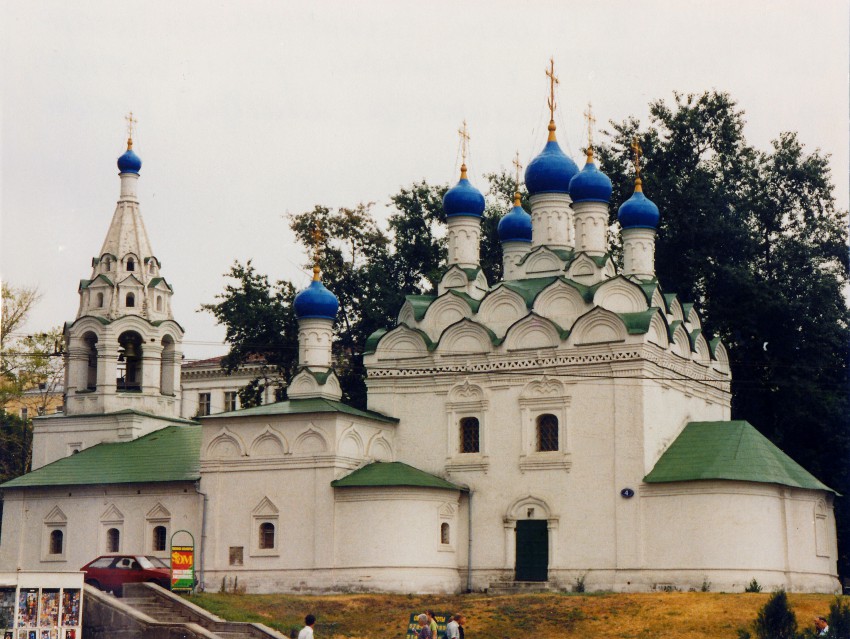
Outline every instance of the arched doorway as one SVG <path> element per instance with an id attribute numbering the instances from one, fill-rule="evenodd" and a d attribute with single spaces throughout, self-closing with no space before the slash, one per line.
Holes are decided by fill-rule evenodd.
<path id="1" fill-rule="evenodd" d="M 553 515 L 545 500 L 529 495 L 515 501 L 509 508 L 505 517 L 505 530 L 506 568 L 513 568 L 515 581 L 532 582 L 547 582 L 549 566 L 555 563 L 556 539 L 555 534 L 558 524 L 558 517 Z"/>

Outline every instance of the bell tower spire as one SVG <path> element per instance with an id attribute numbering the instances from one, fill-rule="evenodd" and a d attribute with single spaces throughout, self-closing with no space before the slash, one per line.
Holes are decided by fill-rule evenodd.
<path id="1" fill-rule="evenodd" d="M 120 183 L 120 193 L 112 219 L 99 253 L 93 258 L 91 276 L 80 281 L 79 290 L 80 302 L 76 320 L 67 328 L 68 356 L 66 367 L 66 411 L 68 415 L 114 411 L 129 408 L 167 417 L 179 415 L 181 345 L 184 330 L 174 321 L 171 308 L 172 286 L 162 277 L 160 260 L 153 252 L 141 214 L 137 192 L 142 162 L 133 149 L 136 120 L 131 111 L 127 116 L 127 149 L 117 160 Z"/>

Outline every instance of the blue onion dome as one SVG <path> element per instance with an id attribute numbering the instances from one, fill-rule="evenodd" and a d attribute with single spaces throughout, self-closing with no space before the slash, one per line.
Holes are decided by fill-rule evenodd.
<path id="1" fill-rule="evenodd" d="M 556 139 L 554 122 L 550 122 L 549 127 L 550 134 L 547 143 L 542 152 L 531 161 L 525 171 L 525 182 L 530 195 L 549 192 L 568 193 L 571 179 L 578 173 L 578 166 L 561 149 Z"/>
<path id="2" fill-rule="evenodd" d="M 499 236 L 500 242 L 531 242 L 532 238 L 532 223 L 531 216 L 521 207 L 521 197 L 518 191 L 515 194 L 514 207 L 499 222 L 497 231 Z"/>
<path id="3" fill-rule="evenodd" d="M 135 153 L 132 149 L 133 144 L 132 139 L 128 139 L 127 151 L 117 159 L 117 164 L 120 173 L 133 173 L 138 174 L 142 165 L 142 161 Z"/>
<path id="4" fill-rule="evenodd" d="M 462 216 L 481 217 L 485 207 L 485 201 L 483 195 L 471 184 L 467 178 L 467 169 L 465 164 L 461 165 L 461 177 L 458 183 L 445 194 L 443 198 L 443 207 L 447 217 L 458 216 Z"/>
<path id="5" fill-rule="evenodd" d="M 592 201 L 609 203 L 612 192 L 612 182 L 596 165 L 593 158 L 592 147 L 588 149 L 586 165 L 571 179 L 569 189 L 570 196 L 573 202 L 579 202 Z"/>
<path id="6" fill-rule="evenodd" d="M 635 182 L 635 189 L 633 195 L 619 207 L 618 218 L 622 228 L 657 228 L 660 217 L 658 207 L 642 193 L 641 179 L 637 178 Z"/>
<path id="7" fill-rule="evenodd" d="M 295 297 L 294 304 L 295 312 L 298 319 L 320 319 L 335 320 L 339 305 L 338 300 L 334 294 L 326 288 L 318 278 L 318 267 L 314 267 L 314 279 L 309 286 Z"/>

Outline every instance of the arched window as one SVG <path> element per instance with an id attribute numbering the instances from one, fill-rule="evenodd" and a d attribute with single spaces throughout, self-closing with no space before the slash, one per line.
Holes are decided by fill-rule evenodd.
<path id="1" fill-rule="evenodd" d="M 542 452 L 545 451 L 559 451 L 558 425 L 558 420 L 556 416 L 551 414 L 542 414 L 537 419 L 537 450 Z"/>
<path id="2" fill-rule="evenodd" d="M 153 551 L 162 551 L 166 550 L 167 536 L 166 526 L 156 526 L 153 530 L 153 539 L 152 543 L 153 547 Z"/>
<path id="3" fill-rule="evenodd" d="M 83 337 L 87 351 L 87 356 L 88 360 L 87 364 L 86 383 L 85 389 L 89 390 L 95 390 L 97 386 L 98 364 L 98 360 L 97 345 L 98 339 L 96 335 L 92 333 L 86 333 Z"/>
<path id="4" fill-rule="evenodd" d="M 156 311 L 161 312 L 163 309 L 163 303 L 162 296 L 158 295 L 156 299 Z"/>
<path id="5" fill-rule="evenodd" d="M 152 274 L 154 273 L 154 262 L 151 260 L 149 264 L 149 273 Z"/>
<path id="6" fill-rule="evenodd" d="M 102 292 L 98 292 L 96 298 L 96 303 L 98 308 L 102 308 L 104 303 L 104 296 Z"/>
<path id="7" fill-rule="evenodd" d="M 450 544 L 450 527 L 448 523 L 441 523 L 441 543 L 446 545 Z"/>
<path id="8" fill-rule="evenodd" d="M 63 532 L 60 530 L 53 530 L 50 534 L 50 541 L 49 554 L 54 555 L 61 555 L 63 552 Z"/>
<path id="9" fill-rule="evenodd" d="M 125 304 L 127 308 L 131 308 L 135 306 L 135 297 L 134 293 L 130 292 L 132 293 L 127 293 L 126 297 L 126 301 Z"/>
<path id="10" fill-rule="evenodd" d="M 477 418 L 473 417 L 466 417 L 460 420 L 460 453 L 479 453 L 479 422 Z"/>
<path id="11" fill-rule="evenodd" d="M 135 269 L 135 264 L 134 259 L 131 257 L 127 259 L 127 264 L 126 262 L 127 267 L 127 271 L 134 271 Z"/>
<path id="12" fill-rule="evenodd" d="M 120 552 L 120 533 L 118 529 L 114 528 L 107 529 L 106 538 L 106 546 L 107 552 Z"/>
<path id="13" fill-rule="evenodd" d="M 260 525 L 259 530 L 259 549 L 273 549 L 275 546 L 275 526 L 271 523 L 265 522 Z"/>
<path id="14" fill-rule="evenodd" d="M 111 259 L 107 257 L 105 260 L 105 270 L 107 271 L 111 271 Z"/>

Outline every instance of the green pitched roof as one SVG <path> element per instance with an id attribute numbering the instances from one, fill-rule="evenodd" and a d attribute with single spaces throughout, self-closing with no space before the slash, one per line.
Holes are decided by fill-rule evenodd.
<path id="1" fill-rule="evenodd" d="M 342 402 L 323 398 L 307 398 L 303 399 L 294 399 L 227 412 L 219 413 L 199 418 L 205 420 L 226 417 L 239 417 L 306 414 L 313 413 L 342 413 L 390 423 L 396 423 L 400 420 L 373 411 L 357 409 Z"/>
<path id="2" fill-rule="evenodd" d="M 410 304 L 413 310 L 416 321 L 421 321 L 424 317 L 430 305 L 436 298 L 435 296 L 423 295 L 407 295 L 405 297 L 406 301 Z"/>
<path id="3" fill-rule="evenodd" d="M 446 489 L 460 491 L 467 490 L 441 478 L 418 469 L 401 462 L 374 462 L 357 470 L 342 478 L 331 482 L 332 487 L 372 487 L 405 486 Z"/>
<path id="4" fill-rule="evenodd" d="M 197 423 L 192 425 L 170 426 L 128 442 L 112 443 L 101 443 L 71 456 L 63 458 L 27 474 L 2 484 L 2 489 L 49 486 L 160 482 L 169 481 L 192 481 L 200 478 L 200 459 L 201 427 Z"/>
<path id="5" fill-rule="evenodd" d="M 691 422 L 663 454 L 649 474 L 643 480 L 648 483 L 660 483 L 686 481 L 723 479 L 777 484 L 795 487 L 836 492 L 819 481 L 771 442 L 746 421 L 737 420 L 721 422 Z"/>

